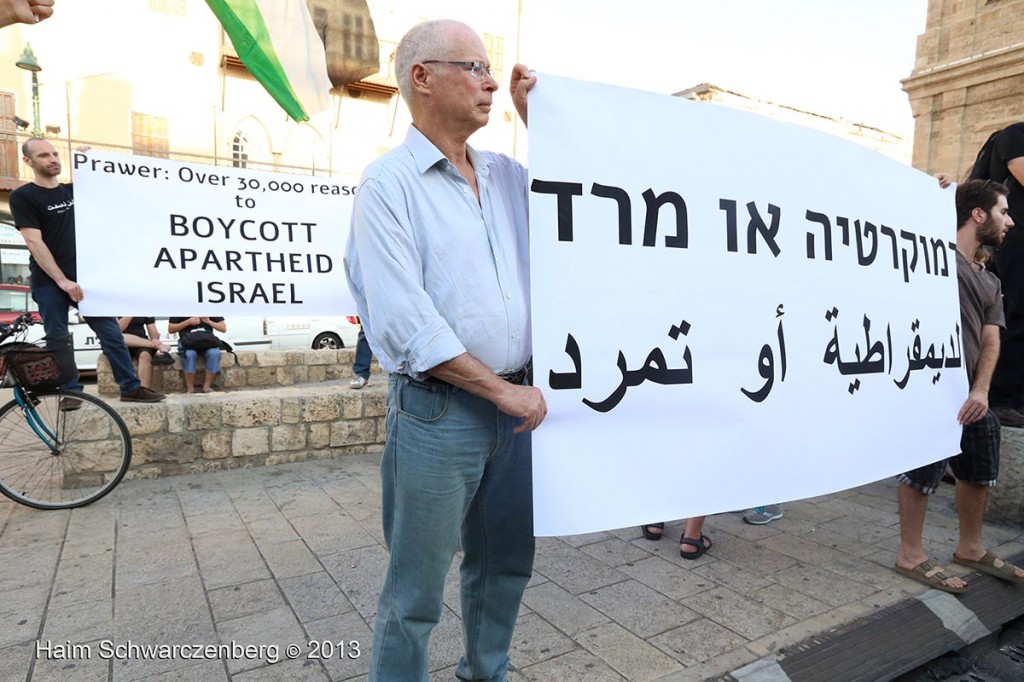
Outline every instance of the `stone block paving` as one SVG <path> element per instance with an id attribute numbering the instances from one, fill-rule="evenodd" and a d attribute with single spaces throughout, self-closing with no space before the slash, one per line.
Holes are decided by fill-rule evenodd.
<path id="1" fill-rule="evenodd" d="M 0 680 L 197 680 L 366 680 L 377 594 L 388 557 L 380 531 L 378 455 L 372 454 L 124 483 L 107 499 L 83 509 L 43 513 L 0 500 Z M 661 542 L 645 541 L 635 527 L 564 538 L 539 538 L 535 574 L 526 591 L 512 647 L 512 682 L 705 680 L 724 675 L 926 591 L 891 571 L 899 536 L 894 481 L 882 481 L 837 494 L 783 505 L 785 517 L 764 527 L 745 526 L 738 512 L 709 517 L 705 529 L 715 546 L 697 562 L 680 558 L 675 541 L 683 528 L 680 521 L 669 523 Z M 432 680 L 452 680 L 462 644 L 456 563 L 447 582 L 443 615 L 431 643 Z M 945 486 L 931 503 L 926 542 L 935 559 L 948 563 L 957 532 L 951 487 Z M 1010 554 L 1024 546 L 1020 530 L 989 524 L 985 535 L 991 548 Z"/>

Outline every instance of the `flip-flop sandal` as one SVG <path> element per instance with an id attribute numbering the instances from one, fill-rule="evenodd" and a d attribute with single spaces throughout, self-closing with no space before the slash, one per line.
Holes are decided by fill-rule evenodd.
<path id="1" fill-rule="evenodd" d="M 660 540 L 663 534 L 662 532 L 657 533 L 653 533 L 648 530 L 651 528 L 656 528 L 664 530 L 665 524 L 663 523 L 652 523 L 640 527 L 644 538 L 648 540 L 656 541 Z"/>
<path id="2" fill-rule="evenodd" d="M 679 544 L 697 548 L 691 552 L 684 552 L 680 547 L 680 556 L 685 559 L 690 560 L 696 560 L 705 554 L 711 547 L 713 543 L 706 535 L 701 534 L 700 538 L 695 540 L 684 536 L 680 538 Z"/>
<path id="3" fill-rule="evenodd" d="M 1015 572 L 1016 567 L 993 554 L 986 551 L 985 555 L 976 561 L 964 559 L 959 557 L 954 553 L 953 558 L 953 562 L 966 567 L 988 574 L 1005 581 L 1015 583 L 1024 583 L 1024 577 L 1018 577 Z"/>
<path id="4" fill-rule="evenodd" d="M 969 586 L 955 587 L 946 585 L 942 582 L 952 577 L 944 573 L 942 567 L 933 565 L 928 559 L 911 569 L 896 565 L 895 569 L 897 573 L 935 589 L 955 594 L 960 594 L 966 592 Z"/>
<path id="5" fill-rule="evenodd" d="M 159 366 L 166 366 L 175 364 L 174 358 L 168 353 L 161 351 L 156 353 L 155 352 L 152 362 L 153 364 Z"/>

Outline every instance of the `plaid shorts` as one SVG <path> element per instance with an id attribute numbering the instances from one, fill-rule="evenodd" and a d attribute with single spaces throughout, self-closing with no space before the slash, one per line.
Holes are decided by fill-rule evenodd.
<path id="1" fill-rule="evenodd" d="M 961 452 L 956 456 L 901 474 L 897 477 L 899 481 L 924 494 L 932 494 L 937 490 L 945 471 L 948 462 L 957 480 L 989 487 L 996 485 L 998 476 L 1001 427 L 998 419 L 990 409 L 983 419 L 962 427 Z"/>

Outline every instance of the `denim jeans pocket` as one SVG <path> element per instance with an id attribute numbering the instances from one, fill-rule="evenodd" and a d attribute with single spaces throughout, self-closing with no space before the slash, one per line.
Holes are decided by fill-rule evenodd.
<path id="1" fill-rule="evenodd" d="M 408 377 L 399 382 L 398 398 L 396 408 L 402 414 L 423 422 L 435 422 L 445 414 L 448 405 L 449 395 L 449 387 L 437 384 L 417 381 Z"/>

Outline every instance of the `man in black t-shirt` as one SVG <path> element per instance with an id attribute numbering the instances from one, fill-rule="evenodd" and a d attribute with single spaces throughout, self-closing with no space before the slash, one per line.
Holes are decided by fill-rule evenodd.
<path id="1" fill-rule="evenodd" d="M 1024 347 L 1024 141 L 1024 121 L 1007 126 L 997 137 L 992 153 L 987 177 L 1006 184 L 1009 190 L 1008 201 L 1010 216 L 1018 228 L 1010 230 L 995 255 L 996 270 L 1002 284 L 1006 322 L 1006 328 L 1002 335 L 1002 349 L 992 382 L 991 397 L 992 408 L 1004 426 L 1024 427 Z"/>
<path id="2" fill-rule="evenodd" d="M 34 180 L 12 192 L 9 201 L 15 224 L 30 250 L 31 291 L 42 317 L 48 345 L 58 346 L 68 338 L 68 310 L 86 296 L 77 281 L 73 185 L 59 182 L 61 167 L 59 155 L 51 144 L 44 139 L 32 138 L 22 145 L 24 161 L 34 172 Z M 119 386 L 122 400 L 136 402 L 160 402 L 165 396 L 143 386 L 135 372 L 119 326 L 114 317 L 87 317 L 86 322 L 96 334 Z M 77 374 L 65 387 L 72 390 L 83 390 Z"/>

